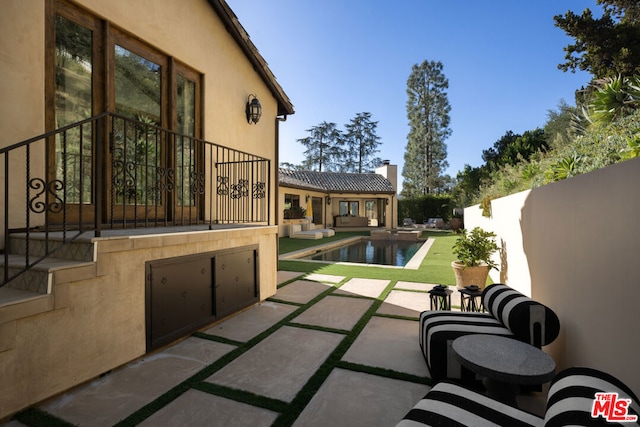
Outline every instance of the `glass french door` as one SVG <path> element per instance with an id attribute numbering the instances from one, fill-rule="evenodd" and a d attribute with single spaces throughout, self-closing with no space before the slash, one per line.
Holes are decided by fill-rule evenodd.
<path id="1" fill-rule="evenodd" d="M 176 182 L 173 206 L 173 216 L 175 222 L 183 223 L 197 219 L 199 214 L 199 207 L 203 204 L 204 184 L 204 174 L 202 170 L 203 165 L 201 159 L 202 154 L 198 149 L 195 138 L 200 136 L 198 123 L 200 99 L 199 82 L 199 75 L 183 66 L 174 64 L 176 71 L 175 98 L 176 104 L 173 113 L 174 127 L 177 133 L 171 145 L 173 153 L 171 165 L 175 171 Z"/>
<path id="2" fill-rule="evenodd" d="M 95 92 L 94 61 L 95 53 L 98 43 L 94 35 L 98 32 L 97 24 L 89 20 L 76 21 L 61 15 L 56 15 L 54 23 L 55 39 L 55 50 L 50 54 L 54 65 L 54 76 L 53 83 L 54 101 L 53 128 L 58 129 L 88 119 L 94 114 L 96 102 L 101 98 Z M 38 183 L 47 194 L 49 200 L 47 204 L 52 222 L 56 221 L 64 215 L 71 220 L 85 222 L 93 221 L 95 154 L 93 128 L 90 122 L 85 125 L 71 128 L 67 131 L 56 136 L 49 160 L 50 175 L 47 182 Z M 67 209 L 63 212 L 63 204 Z"/>
<path id="3" fill-rule="evenodd" d="M 196 141 L 198 125 L 198 76 L 183 66 L 125 39 L 117 39 L 114 48 L 114 90 L 115 112 L 132 120 L 116 120 L 115 133 L 110 151 L 111 161 L 111 209 L 113 220 L 170 220 L 178 224 L 197 219 L 202 175 L 198 170 L 200 166 Z M 174 129 L 174 133 L 160 129 Z"/>
<path id="4" fill-rule="evenodd" d="M 74 220 L 79 216 L 81 222 L 93 222 L 97 194 L 103 193 L 103 219 L 111 223 L 154 220 L 182 222 L 198 219 L 203 191 L 202 154 L 196 142 L 200 135 L 200 73 L 110 26 L 105 33 L 103 21 L 61 0 L 55 0 L 55 13 L 48 20 L 49 33 L 56 45 L 47 52 L 48 69 L 54 70 L 47 79 L 47 102 L 54 107 L 47 110 L 47 127 L 57 129 L 92 117 L 105 110 L 114 112 L 119 116 L 110 121 L 106 135 L 107 146 L 97 147 L 96 127 L 90 123 L 73 128 L 50 141 L 49 177 L 33 184 L 50 198 L 47 207 L 52 221 Z M 96 152 L 103 154 L 103 176 L 96 178 Z"/>
<path id="5" fill-rule="evenodd" d="M 110 186 L 108 193 L 108 218 L 113 221 L 163 220 L 169 215 L 166 191 L 167 134 L 160 129 L 167 127 L 163 106 L 165 90 L 166 63 L 165 59 L 146 51 L 135 44 L 117 37 L 113 49 L 113 82 L 111 86 L 113 90 L 113 111 L 127 119 L 113 118 L 108 155 L 109 168 L 107 173 Z"/>

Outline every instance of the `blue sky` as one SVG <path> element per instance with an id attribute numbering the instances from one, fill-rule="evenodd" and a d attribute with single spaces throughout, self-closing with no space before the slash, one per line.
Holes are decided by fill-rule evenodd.
<path id="1" fill-rule="evenodd" d="M 280 161 L 298 164 L 304 159 L 304 147 L 295 141 L 308 135 L 307 130 L 323 121 L 335 122 L 341 130 L 358 112 L 371 112 L 373 121 L 378 121 L 377 133 L 381 140 L 379 156 L 398 165 L 400 179 L 409 129 L 406 113 L 406 83 L 413 65 L 426 60 L 440 61 L 449 83 L 448 97 L 451 107 L 451 135 L 446 141 L 450 166 L 445 172 L 454 177 L 466 164 L 477 166 L 482 164 L 482 150 L 489 148 L 509 130 L 518 133 L 544 126 L 549 110 L 555 110 L 561 98 L 574 105 L 574 92 L 590 80 L 588 73 L 565 73 L 556 68 L 564 59 L 563 47 L 573 41 L 554 25 L 553 16 L 571 10 L 580 14 L 587 6 L 599 17 L 601 9 L 593 0 L 484 0 L 401 0 L 394 2 L 382 0 L 227 0 L 294 105 L 296 113 L 280 126 Z"/>

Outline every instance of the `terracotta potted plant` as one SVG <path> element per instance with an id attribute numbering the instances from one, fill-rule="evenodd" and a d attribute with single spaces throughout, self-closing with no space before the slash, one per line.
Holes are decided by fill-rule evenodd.
<path id="1" fill-rule="evenodd" d="M 484 230 L 480 227 L 476 227 L 470 232 L 464 229 L 460 230 L 460 235 L 453 246 L 453 251 L 458 260 L 451 263 L 456 279 L 456 285 L 459 290 L 467 286 L 476 286 L 482 290 L 485 286 L 488 274 L 491 268 L 497 268 L 497 264 L 492 259 L 492 255 L 497 252 L 499 248 L 495 241 L 496 234 Z"/>

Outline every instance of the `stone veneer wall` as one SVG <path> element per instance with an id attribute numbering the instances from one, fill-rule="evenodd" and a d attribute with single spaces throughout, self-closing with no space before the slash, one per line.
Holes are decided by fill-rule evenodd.
<path id="1" fill-rule="evenodd" d="M 133 360 L 145 354 L 145 263 L 149 261 L 259 244 L 260 301 L 275 294 L 277 282 L 276 226 L 263 226 L 220 230 L 137 236 L 102 238 L 95 240 L 97 261 L 92 265 L 76 269 L 60 270 L 53 274 L 53 293 L 24 303 L 0 309 L 0 419 Z"/>

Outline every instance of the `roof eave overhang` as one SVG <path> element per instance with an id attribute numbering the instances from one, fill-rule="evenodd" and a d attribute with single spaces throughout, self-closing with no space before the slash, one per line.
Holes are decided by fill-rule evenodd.
<path id="1" fill-rule="evenodd" d="M 300 185 L 280 182 L 279 185 L 281 187 L 304 190 L 321 192 L 329 194 L 381 194 L 394 195 L 397 193 L 394 191 L 362 191 L 352 190 L 354 191 L 346 190 L 341 190 L 321 188 L 317 187 Z"/>
<path id="2" fill-rule="evenodd" d="M 355 191 L 333 190 L 327 190 L 327 192 L 334 194 L 368 194 L 372 195 L 377 194 L 383 194 L 392 195 L 396 194 L 395 191 Z"/>
<path id="3" fill-rule="evenodd" d="M 261 56 L 256 47 L 251 41 L 248 34 L 239 21 L 236 15 L 227 4 L 225 0 L 208 0 L 209 3 L 223 22 L 227 30 L 239 46 L 256 71 L 261 77 L 276 99 L 278 104 L 278 115 L 290 115 L 295 113 L 293 105 L 269 68 L 265 59 Z"/>
<path id="4" fill-rule="evenodd" d="M 279 186 L 288 188 L 304 190 L 310 191 L 314 191 L 326 193 L 330 192 L 325 189 L 311 186 L 307 186 L 303 185 L 286 183 L 279 183 Z"/>

